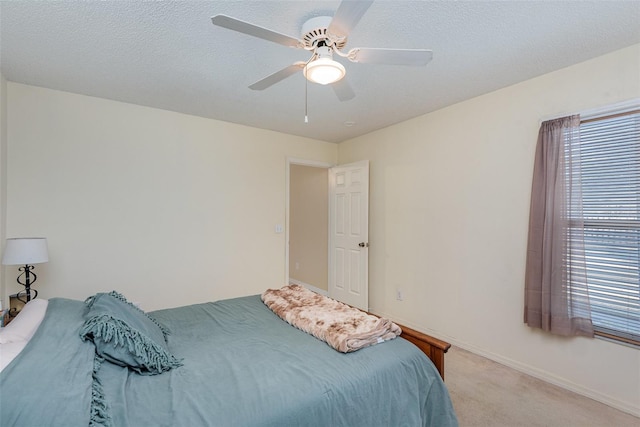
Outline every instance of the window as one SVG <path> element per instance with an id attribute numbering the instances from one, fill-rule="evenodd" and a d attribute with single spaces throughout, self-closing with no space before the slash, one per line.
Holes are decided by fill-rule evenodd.
<path id="1" fill-rule="evenodd" d="M 582 120 L 580 124 L 580 134 L 573 144 L 580 144 L 568 149 L 580 159 L 580 191 L 583 202 L 581 218 L 574 218 L 584 223 L 584 251 L 586 266 L 586 277 L 592 320 L 596 334 L 640 345 L 640 110 L 634 111 Z"/>

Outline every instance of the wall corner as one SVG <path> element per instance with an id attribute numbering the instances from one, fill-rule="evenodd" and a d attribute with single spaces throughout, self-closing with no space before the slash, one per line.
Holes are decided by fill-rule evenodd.
<path id="1" fill-rule="evenodd" d="M 7 153 L 8 149 L 7 116 L 7 100 L 8 96 L 7 91 L 7 81 L 0 72 L 0 260 L 3 254 L 6 239 L 7 227 Z M 3 304 L 3 308 L 9 308 L 9 301 L 6 292 L 6 268 L 0 264 L 0 299 Z"/>

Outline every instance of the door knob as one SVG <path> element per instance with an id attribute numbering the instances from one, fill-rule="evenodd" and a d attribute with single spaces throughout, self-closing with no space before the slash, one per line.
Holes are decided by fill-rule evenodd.
<path id="1" fill-rule="evenodd" d="M 362 247 L 369 247 L 369 246 L 368 242 L 362 242 L 357 246 Z"/>

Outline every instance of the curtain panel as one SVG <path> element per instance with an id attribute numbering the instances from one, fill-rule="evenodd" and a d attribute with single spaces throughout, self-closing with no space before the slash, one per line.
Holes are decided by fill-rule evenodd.
<path id="1" fill-rule="evenodd" d="M 580 335 L 593 337 L 594 332 L 591 320 L 584 254 L 584 228 L 580 179 L 580 146 L 579 142 L 580 116 L 576 115 L 543 122 L 540 129 L 536 149 L 530 211 L 529 232 L 525 279 L 525 299 L 524 322 L 531 327 L 538 328 L 554 334 L 569 336 Z"/>

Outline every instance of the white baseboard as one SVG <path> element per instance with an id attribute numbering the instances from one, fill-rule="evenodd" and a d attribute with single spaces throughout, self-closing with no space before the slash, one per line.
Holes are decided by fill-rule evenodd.
<path id="1" fill-rule="evenodd" d="M 321 295 L 328 296 L 328 291 L 324 290 L 321 289 L 309 284 L 303 282 L 298 280 L 292 279 L 290 277 L 289 282 L 292 284 L 294 284 L 302 286 Z"/>
<path id="2" fill-rule="evenodd" d="M 594 390 L 587 388 L 551 373 L 486 350 L 456 339 L 418 326 L 397 318 L 397 322 L 450 343 L 455 346 L 509 367 L 523 373 L 565 389 L 597 401 L 634 416 L 640 417 L 640 406 L 633 405 L 623 401 L 618 400 Z M 372 311 L 373 313 L 383 317 L 390 318 L 392 317 L 383 313 Z"/>

